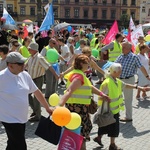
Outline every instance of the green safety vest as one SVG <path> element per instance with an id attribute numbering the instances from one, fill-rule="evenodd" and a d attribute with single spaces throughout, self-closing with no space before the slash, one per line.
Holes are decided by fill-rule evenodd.
<path id="1" fill-rule="evenodd" d="M 110 97 L 111 101 L 109 105 L 110 105 L 110 109 L 113 114 L 116 114 L 120 112 L 120 110 L 124 110 L 123 96 L 122 91 L 122 81 L 120 79 L 116 79 L 117 81 L 117 86 L 116 84 L 113 80 L 113 79 L 109 77 L 105 79 L 100 88 L 101 91 L 102 89 L 103 84 L 107 84 L 108 86 L 108 96 Z M 102 101 L 99 98 L 98 102 L 98 106 L 99 104 L 100 106 Z"/>
<path id="2" fill-rule="evenodd" d="M 110 61 L 114 62 L 118 56 L 122 53 L 122 47 L 120 43 L 119 44 L 116 40 L 112 42 L 114 42 L 114 45 L 113 50 L 110 50 L 109 48 L 109 61 Z"/>
<path id="3" fill-rule="evenodd" d="M 21 46 L 20 49 L 20 51 L 23 57 L 28 58 L 31 56 L 31 55 L 28 50 L 26 46 Z"/>
<path id="4" fill-rule="evenodd" d="M 59 54 L 55 48 L 49 48 L 49 45 L 45 47 L 47 51 L 46 54 L 45 58 L 48 62 L 54 64 L 52 63 L 57 63 L 59 58 Z"/>
<path id="5" fill-rule="evenodd" d="M 89 105 L 91 102 L 92 91 L 92 87 L 91 83 L 88 78 L 84 75 L 84 73 L 80 70 L 75 69 L 75 70 L 72 71 L 63 77 L 66 79 L 67 79 L 67 89 L 70 86 L 71 82 L 69 80 L 72 75 L 78 73 L 76 74 L 81 74 L 84 78 L 84 84 L 79 88 L 74 91 L 71 96 L 67 101 L 66 103 L 81 104 L 85 104 Z"/>

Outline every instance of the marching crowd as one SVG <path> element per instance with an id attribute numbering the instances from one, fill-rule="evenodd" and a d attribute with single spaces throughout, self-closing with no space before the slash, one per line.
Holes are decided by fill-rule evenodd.
<path id="1" fill-rule="evenodd" d="M 86 141 L 90 140 L 90 132 L 92 128 L 92 124 L 88 110 L 88 106 L 91 102 L 92 95 L 95 94 L 99 96 L 98 104 L 101 105 L 100 102 L 102 100 L 109 104 L 110 109 L 116 120 L 116 122 L 104 127 L 99 127 L 97 136 L 93 140 L 103 148 L 102 137 L 106 133 L 110 138 L 110 143 L 109 150 L 117 150 L 121 149 L 116 144 L 115 139 L 119 134 L 119 121 L 128 122 L 133 121 L 132 112 L 133 89 L 137 89 L 136 100 L 149 98 L 145 91 L 150 91 L 149 84 L 149 55 L 150 48 L 145 44 L 144 37 L 140 36 L 138 42 L 135 52 L 132 51 L 132 44 L 126 40 L 125 36 L 121 33 L 117 33 L 114 41 L 105 46 L 102 41 L 107 33 L 88 28 L 77 32 L 70 33 L 65 29 L 54 34 L 53 30 L 49 30 L 47 33 L 47 37 L 42 37 L 41 33 L 36 34 L 29 32 L 27 37 L 24 38 L 24 32 L 21 30 L 18 31 L 12 30 L 8 33 L 6 29 L 2 29 L 0 32 L 0 88 L 0 120 L 4 126 L 8 137 L 7 150 L 26 150 L 27 148 L 25 140 L 25 125 L 27 121 L 34 122 L 39 121 L 41 116 L 41 104 L 45 107 L 46 111 L 51 115 L 55 108 L 49 106 L 47 101 L 51 94 L 57 93 L 58 85 L 67 88 L 59 103 L 59 106 L 65 106 L 72 112 L 77 112 L 81 117 L 82 121 L 81 135 L 85 137 L 81 149 L 82 150 L 86 150 Z M 97 75 L 99 79 L 96 84 L 101 84 L 99 90 L 92 84 L 92 76 L 94 76 Z M 105 71 L 100 68 L 109 62 L 113 62 L 111 66 Z M 125 105 L 125 118 L 119 118 L 119 114 L 120 110 L 124 110 Z M 29 104 L 33 111 L 29 118 L 27 118 Z M 41 91 L 44 82 L 46 86 L 44 97 Z M 138 81 L 135 81 L 135 75 L 138 74 Z"/>

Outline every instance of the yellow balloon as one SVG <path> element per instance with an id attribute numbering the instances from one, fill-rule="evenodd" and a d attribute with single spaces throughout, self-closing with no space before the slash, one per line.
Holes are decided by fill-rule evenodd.
<path id="1" fill-rule="evenodd" d="M 77 129 L 81 124 L 81 119 L 80 115 L 74 112 L 72 112 L 71 115 L 71 120 L 70 121 L 65 127 L 71 130 Z"/>
<path id="2" fill-rule="evenodd" d="M 146 35 L 145 39 L 148 43 L 150 40 L 150 35 Z"/>
<path id="3" fill-rule="evenodd" d="M 24 28 L 25 24 L 25 23 L 23 23 L 22 25 Z"/>
<path id="4" fill-rule="evenodd" d="M 55 93 L 50 96 L 48 101 L 51 106 L 57 106 L 59 102 L 60 99 L 59 96 Z"/>

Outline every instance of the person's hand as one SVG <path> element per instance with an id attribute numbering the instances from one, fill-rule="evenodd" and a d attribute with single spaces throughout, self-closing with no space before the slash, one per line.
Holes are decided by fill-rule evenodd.
<path id="1" fill-rule="evenodd" d="M 107 95 L 103 93 L 101 96 L 102 99 L 108 102 L 111 102 L 111 100 Z"/>
<path id="2" fill-rule="evenodd" d="M 56 75 L 55 78 L 57 80 L 59 80 L 60 76 Z"/>
<path id="3" fill-rule="evenodd" d="M 63 79 L 64 75 L 63 71 L 62 74 L 61 72 L 59 77 L 62 79 Z"/>
<path id="4" fill-rule="evenodd" d="M 52 115 L 53 112 L 55 108 L 53 107 L 49 107 L 45 110 L 50 114 L 48 115 Z"/>
<path id="5" fill-rule="evenodd" d="M 150 91 L 150 87 L 143 87 L 144 89 L 144 91 Z"/>

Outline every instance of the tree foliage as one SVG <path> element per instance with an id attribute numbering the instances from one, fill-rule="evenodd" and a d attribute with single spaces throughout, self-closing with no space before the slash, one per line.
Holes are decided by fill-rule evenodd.
<path id="1" fill-rule="evenodd" d="M 129 22 L 130 18 L 128 14 L 122 14 L 120 18 L 120 25 L 124 27 L 124 28 L 128 28 L 129 26 Z"/>

